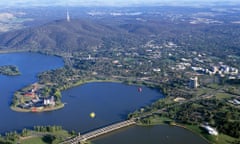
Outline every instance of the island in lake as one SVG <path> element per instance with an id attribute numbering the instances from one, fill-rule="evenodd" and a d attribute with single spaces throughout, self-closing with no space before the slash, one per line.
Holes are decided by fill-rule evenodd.
<path id="1" fill-rule="evenodd" d="M 46 85 L 42 85 L 40 84 L 36 83 L 31 85 L 16 92 L 13 99 L 11 107 L 11 109 L 16 111 L 23 112 L 40 112 L 56 110 L 64 107 L 64 105 L 61 101 L 61 94 L 60 90 L 57 89 L 53 87 L 54 88 L 48 88 L 50 87 Z"/>
<path id="2" fill-rule="evenodd" d="M 0 66 L 0 75 L 15 76 L 20 75 L 21 74 L 19 70 L 16 66 L 12 65 L 6 65 L 4 66 Z"/>

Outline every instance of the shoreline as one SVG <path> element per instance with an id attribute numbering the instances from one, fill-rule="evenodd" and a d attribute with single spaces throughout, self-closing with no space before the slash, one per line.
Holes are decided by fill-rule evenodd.
<path id="1" fill-rule="evenodd" d="M 149 87 L 143 84 L 137 84 L 130 82 L 132 83 L 126 83 L 123 81 L 110 79 L 102 80 L 93 79 L 91 80 L 87 80 L 83 81 L 81 80 L 77 82 L 74 84 L 67 86 L 69 87 L 62 86 L 59 88 L 61 92 L 65 90 L 80 86 L 85 84 L 94 83 L 108 82 L 113 83 L 119 83 L 128 85 L 143 86 Z M 46 112 L 53 111 L 64 108 L 65 104 L 63 103 L 61 103 L 61 105 L 51 108 L 47 108 L 32 110 L 32 108 L 30 109 L 25 109 L 19 108 L 15 106 L 10 106 L 11 110 L 12 110 L 16 112 Z M 155 87 L 150 87 L 155 89 L 157 90 L 161 90 L 159 88 Z M 39 82 L 35 82 L 34 84 L 38 83 Z M 19 90 L 15 92 L 15 93 L 19 91 Z M 30 86 L 33 84 L 28 85 Z M 164 96 L 163 92 L 162 95 Z"/>
<path id="2" fill-rule="evenodd" d="M 54 107 L 40 109 L 36 109 L 34 110 L 33 108 L 29 109 L 24 109 L 13 106 L 10 106 L 11 110 L 15 111 L 16 112 L 34 112 L 32 113 L 39 112 L 48 112 L 58 110 L 64 108 L 65 104 L 64 105 L 63 103 L 59 105 Z"/>
<path id="3" fill-rule="evenodd" d="M 172 125 L 169 126 L 173 126 L 185 129 L 193 133 L 194 134 L 199 136 L 203 139 L 208 143 L 211 144 L 211 142 L 206 138 L 199 133 L 198 133 L 194 131 L 189 128 L 186 127 L 186 126 L 179 124 L 174 123 L 176 124 Z"/>
<path id="4" fill-rule="evenodd" d="M 111 82 L 114 83 L 120 83 L 128 85 L 143 86 L 149 87 L 147 85 L 148 83 L 145 84 L 140 82 L 141 83 L 136 83 L 133 81 L 131 81 L 128 83 L 124 81 L 114 79 L 108 78 L 110 79 L 98 79 L 92 78 L 94 79 L 84 80 L 80 80 L 73 84 L 66 86 L 68 87 L 62 86 L 59 87 L 60 91 L 62 91 L 86 84 L 91 83 Z M 38 110 L 34 111 L 31 109 L 24 109 L 12 106 L 9 107 L 14 111 L 19 112 L 43 112 L 54 111 L 59 109 L 64 108 L 65 105 L 63 103 L 60 105 L 55 107 L 49 108 L 45 108 Z M 200 134 L 184 126 L 184 125 L 177 124 L 175 125 L 168 125 L 170 126 L 174 126 L 178 127 L 183 128 L 199 136 L 204 139 L 207 143 L 211 143 L 207 139 Z M 144 125 L 141 126 L 148 126 L 146 127 L 160 125 L 164 125 L 164 123 L 162 124 Z M 161 88 L 160 88 L 155 85 L 152 85 L 154 86 L 150 88 L 153 88 L 157 90 L 161 90 Z M 166 95 L 162 92 L 160 92 L 164 95 L 162 96 Z M 62 57 L 62 58 L 64 57 L 60 56 L 58 57 Z M 8 52 L 11 53 L 13 52 Z M 45 53 L 40 53 L 43 54 Z M 52 55 L 55 56 L 57 55 Z M 38 83 L 37 81 L 36 83 Z M 139 126 L 138 124 L 137 126 Z"/>
<path id="5" fill-rule="evenodd" d="M 119 83 L 123 83 L 123 82 L 115 80 L 108 79 L 104 80 L 97 80 L 91 79 L 93 80 L 83 80 L 85 81 L 80 80 L 74 84 L 67 86 L 69 87 L 61 86 L 59 89 L 62 91 L 73 88 L 79 86 L 90 83 L 97 83 L 106 82 Z"/>
<path id="6" fill-rule="evenodd" d="M 80 80 L 74 84 L 70 85 L 66 87 L 65 86 L 61 86 L 59 89 L 62 91 L 75 87 L 80 86 L 85 84 L 94 83 L 108 82 L 113 83 L 118 83 L 134 86 L 142 86 L 155 89 L 157 90 L 161 90 L 160 88 L 156 86 L 151 86 L 153 87 L 139 83 L 134 83 L 133 81 L 129 83 L 127 83 L 124 81 L 113 79 L 109 78 L 111 79 L 97 80 L 99 79 L 84 80 Z M 163 95 L 165 94 L 161 91 L 161 92 Z"/>
<path id="7" fill-rule="evenodd" d="M 196 132 L 191 129 L 186 127 L 186 126 L 179 124 L 175 123 L 173 124 L 169 124 L 162 122 L 163 123 L 155 124 L 145 124 L 137 123 L 136 126 L 148 127 L 155 126 L 168 125 L 169 126 L 178 127 L 186 130 L 200 137 L 206 141 L 207 143 L 211 144 L 211 141 L 210 141 L 206 138 L 200 134 Z"/>

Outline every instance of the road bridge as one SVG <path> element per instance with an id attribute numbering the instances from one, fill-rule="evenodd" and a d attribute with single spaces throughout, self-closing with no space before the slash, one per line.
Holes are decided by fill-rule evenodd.
<path id="1" fill-rule="evenodd" d="M 116 123 L 102 128 L 97 129 L 93 131 L 91 131 L 82 135 L 80 135 L 76 137 L 69 139 L 61 143 L 62 144 L 77 144 L 88 140 L 99 136 L 104 134 L 109 133 L 116 130 L 132 125 L 136 123 L 135 120 L 136 119 L 130 119 L 132 120 L 128 120 L 121 122 Z"/>

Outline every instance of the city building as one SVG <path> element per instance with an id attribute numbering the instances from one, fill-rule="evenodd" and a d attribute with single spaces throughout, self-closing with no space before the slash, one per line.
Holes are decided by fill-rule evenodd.
<path id="1" fill-rule="evenodd" d="M 217 130 L 213 128 L 208 125 L 201 125 L 201 127 L 202 127 L 206 130 L 207 130 L 210 135 L 218 136 L 216 135 L 218 135 L 218 131 Z"/>
<path id="2" fill-rule="evenodd" d="M 55 105 L 55 101 L 53 96 L 50 97 L 43 100 L 43 103 L 45 106 L 48 105 L 54 106 Z"/>
<path id="3" fill-rule="evenodd" d="M 196 76 L 191 78 L 190 77 L 189 87 L 192 88 L 197 88 L 199 85 L 198 81 L 198 77 Z"/>
<path id="4" fill-rule="evenodd" d="M 211 69 L 212 73 L 215 74 L 218 72 L 218 67 L 217 66 L 213 66 Z"/>

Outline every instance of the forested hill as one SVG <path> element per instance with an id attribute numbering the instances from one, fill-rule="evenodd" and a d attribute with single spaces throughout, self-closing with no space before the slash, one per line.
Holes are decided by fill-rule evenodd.
<path id="1" fill-rule="evenodd" d="M 31 49 L 57 51 L 74 51 L 94 49 L 103 47 L 106 48 L 122 48 L 137 47 L 146 43 L 152 35 L 157 35 L 164 31 L 165 34 L 166 27 L 170 27 L 168 24 L 164 25 L 160 25 L 160 21 L 146 22 L 141 22 L 134 20 L 127 21 L 124 19 L 118 19 L 94 20 L 86 19 L 76 20 L 76 19 L 69 22 L 65 20 L 58 20 L 39 26 L 27 28 L 19 30 L 12 31 L 0 34 L 0 48 L 7 49 Z"/>
<path id="2" fill-rule="evenodd" d="M 0 46 L 7 48 L 15 48 L 22 49 L 26 48 L 31 49 L 31 48 L 38 49 L 44 49 L 59 50 L 64 51 L 69 50 L 74 51 L 79 49 L 83 49 L 99 47 L 102 43 L 104 38 L 113 37 L 117 35 L 116 30 L 95 22 L 84 20 L 72 20 L 68 22 L 65 20 L 60 20 L 52 22 L 42 25 L 42 26 L 23 29 L 21 30 L 13 31 L 6 33 L 0 35 Z"/>
<path id="3" fill-rule="evenodd" d="M 183 48 L 182 50 L 198 51 L 200 49 L 206 53 L 213 52 L 220 57 L 224 57 L 228 55 L 228 53 L 239 55 L 240 36 L 240 26 L 235 24 L 217 23 L 208 24 L 204 23 L 193 24 L 189 23 L 190 19 L 185 21 L 179 20 L 174 21 L 167 19 L 157 19 L 156 17 L 149 15 L 147 20 L 143 20 L 131 17 L 112 18 L 90 19 L 72 20 L 68 22 L 65 20 L 57 20 L 40 26 L 32 27 L 0 34 L 0 49 L 9 49 L 13 48 L 17 49 L 36 50 L 48 50 L 56 52 L 57 51 L 64 52 L 69 51 L 73 52 L 81 50 L 88 50 L 105 48 L 105 50 L 118 48 L 117 49 L 125 48 L 129 49 L 134 48 L 140 50 L 139 48 L 143 47 L 150 41 L 157 45 L 163 45 L 169 42 L 172 42 Z M 222 49 L 225 53 L 221 53 Z"/>

